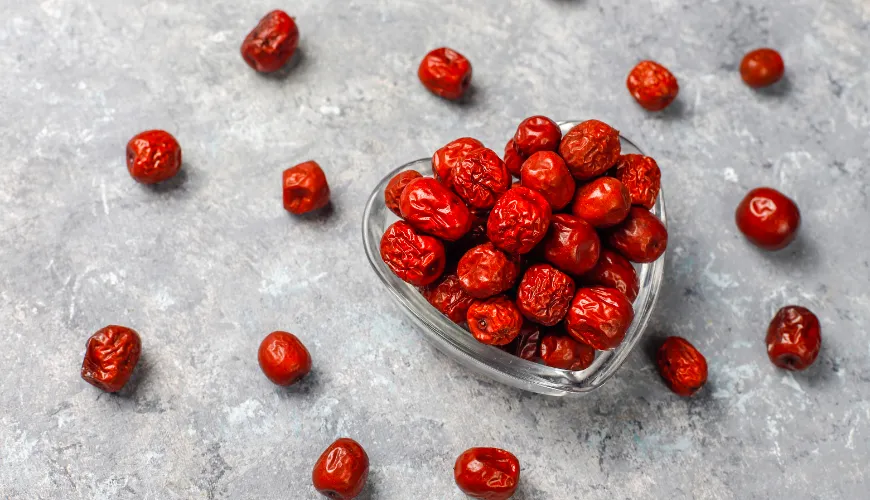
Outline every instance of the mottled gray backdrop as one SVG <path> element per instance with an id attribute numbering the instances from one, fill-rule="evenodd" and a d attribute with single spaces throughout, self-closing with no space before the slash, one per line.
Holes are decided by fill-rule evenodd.
<path id="1" fill-rule="evenodd" d="M 364 445 L 372 460 L 366 499 L 460 499 L 451 475 L 454 458 L 471 445 L 496 445 L 513 451 L 523 464 L 520 499 L 757 498 L 867 498 L 870 479 L 870 251 L 870 176 L 870 4 L 865 0 L 810 1 L 402 0 L 236 1 L 0 0 L 0 498 L 314 499 L 309 472 L 319 453 L 338 436 L 351 436 Z M 679 334 L 693 341 L 710 360 L 710 382 L 698 397 L 681 400 L 666 389 L 641 348 L 603 389 L 582 399 L 560 400 L 522 393 L 473 376 L 423 342 L 377 280 L 364 257 L 359 228 L 365 199 L 384 173 L 459 136 L 473 135 L 499 151 L 519 120 L 537 112 L 561 119 L 596 117 L 611 123 L 657 158 L 663 170 L 671 220 L 668 274 L 651 335 Z M 746 244 L 734 228 L 733 209 L 745 191 L 759 185 L 774 185 L 798 201 L 805 219 L 799 241 L 783 253 L 764 254 Z M 78 378 L 86 338 L 110 322 L 138 329 L 145 349 L 135 379 L 121 395 L 104 395 Z M 815 367 L 796 376 L 776 369 L 766 359 L 763 337 L 772 312 L 790 302 L 813 308 L 823 324 L 824 348 Z M 262 15 L 276 6 L 290 11 L 300 25 L 302 56 L 295 69 L 275 78 L 257 75 L 238 54 L 240 42 Z M 182 178 L 154 189 L 133 183 L 124 166 L 124 145 L 132 135 L 147 128 L 166 128 L 182 142 L 185 162 Z M 259 340 L 276 328 L 296 332 L 313 352 L 315 370 L 305 382 L 287 391 L 269 384 L 256 365 Z M 427 93 L 416 79 L 416 66 L 427 50 L 449 44 L 473 61 L 475 93 L 465 105 L 450 104 Z M 281 208 L 281 170 L 309 158 L 321 162 L 333 187 L 334 211 L 325 215 L 295 219 Z M 630 67 L 644 57 L 668 65 L 681 81 L 680 99 L 665 113 L 650 115 L 634 104 L 623 84 Z M 744 87 L 736 70 L 744 51 L 767 44 L 781 50 L 788 80 L 767 92 Z"/>

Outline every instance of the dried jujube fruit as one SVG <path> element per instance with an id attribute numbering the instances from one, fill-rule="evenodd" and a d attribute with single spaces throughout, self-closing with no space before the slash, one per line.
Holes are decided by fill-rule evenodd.
<path id="1" fill-rule="evenodd" d="M 558 149 L 562 135 L 561 130 L 556 122 L 544 116 L 537 115 L 524 119 L 519 125 L 513 139 L 515 142 L 518 152 L 523 156 L 528 157 L 540 151 L 555 151 Z"/>
<path id="2" fill-rule="evenodd" d="M 739 229 L 750 242 L 763 249 L 773 251 L 785 248 L 795 239 L 801 223 L 801 214 L 795 202 L 780 192 L 772 188 L 762 187 L 751 190 L 744 198 L 738 206 L 735 215 L 736 223 Z"/>
<path id="3" fill-rule="evenodd" d="M 515 254 L 522 254 L 530 252 L 546 235 L 552 212 L 550 205 L 542 195 L 525 187 L 513 187 L 499 198 L 490 214 L 487 224 L 487 236 L 497 247 L 507 252 Z"/>
<path id="4" fill-rule="evenodd" d="M 637 298 L 640 286 L 637 273 L 630 261 L 618 253 L 607 248 L 603 248 L 598 261 L 593 268 L 582 276 L 582 282 L 589 285 L 595 285 L 617 289 L 624 294 L 632 302 Z"/>
<path id="5" fill-rule="evenodd" d="M 626 84 L 629 91 L 639 105 L 649 111 L 661 111 L 671 104 L 678 95 L 679 87 L 677 79 L 667 68 L 656 62 L 647 60 L 639 63 L 632 69 L 627 78 Z"/>
<path id="6" fill-rule="evenodd" d="M 469 137 L 464 137 L 452 141 L 446 145 L 440 148 L 433 154 L 432 161 L 432 168 L 435 178 L 446 186 L 450 187 L 450 179 L 453 169 L 462 159 L 466 154 L 477 149 L 485 147 L 480 141 Z"/>
<path id="7" fill-rule="evenodd" d="M 621 155 L 613 173 L 613 177 L 619 180 L 627 189 L 630 194 L 632 204 L 641 206 L 647 209 L 652 209 L 659 194 L 661 183 L 661 172 L 655 160 L 649 157 L 637 154 Z"/>
<path id="8" fill-rule="evenodd" d="M 340 438 L 327 448 L 318 459 L 312 471 L 312 482 L 317 491 L 331 500 L 351 500 L 360 495 L 366 484 L 369 471 L 369 458 L 361 445 L 352 439 L 348 438 Z"/>
<path id="9" fill-rule="evenodd" d="M 454 272 L 443 276 L 437 281 L 421 289 L 421 292 L 428 302 L 455 323 L 460 324 L 465 323 L 468 309 L 475 299 L 465 291 L 461 285 L 458 275 Z"/>
<path id="10" fill-rule="evenodd" d="M 580 218 L 566 214 L 556 214 L 552 219 L 548 232 L 541 245 L 543 256 L 547 261 L 563 271 L 572 275 L 578 276 L 592 269 L 599 259 L 601 244 L 598 234 L 592 226 Z"/>
<path id="11" fill-rule="evenodd" d="M 495 152 L 487 148 L 479 148 L 465 154 L 462 158 L 453 168 L 451 176 L 450 186 L 469 207 L 476 209 L 491 209 L 498 198 L 510 188 L 511 182 L 511 176 L 504 163 Z"/>
<path id="12" fill-rule="evenodd" d="M 619 132 L 605 123 L 598 120 L 587 120 L 575 126 L 564 135 L 559 147 L 559 153 L 565 161 L 572 175 L 578 180 L 587 180 L 603 174 L 615 164 L 621 152 L 621 146 L 619 138 Z"/>
<path id="13" fill-rule="evenodd" d="M 457 195 L 432 178 L 423 177 L 411 181 L 403 190 L 400 200 L 400 211 L 405 221 L 418 230 L 448 241 L 456 241 L 466 234 L 470 229 L 473 221 L 468 208 Z"/>
<path id="14" fill-rule="evenodd" d="M 457 459 L 454 466 L 454 477 L 457 485 L 462 492 L 469 497 L 481 500 L 508 500 L 515 493 L 520 479 L 520 465 L 518 459 L 510 452 L 497 448 L 472 448 L 462 453 Z"/>
<path id="15" fill-rule="evenodd" d="M 298 215 L 304 214 L 324 207 L 330 203 L 330 191 L 325 174 L 317 162 L 313 161 L 308 161 L 283 171 L 283 202 L 285 210 Z"/>
<path id="16" fill-rule="evenodd" d="M 136 135 L 128 143 L 126 149 L 126 157 L 128 170 L 131 176 L 138 182 L 145 184 L 154 184 L 171 179 L 180 171 L 182 164 L 182 152 L 178 141 L 168 132 L 161 130 L 149 130 Z"/>
<path id="17" fill-rule="evenodd" d="M 819 320 L 809 309 L 799 306 L 786 306 L 778 311 L 769 325 L 766 338 L 768 356 L 773 364 L 784 369 L 794 371 L 804 370 L 814 363 L 821 349 L 821 329 Z"/>
<path id="18" fill-rule="evenodd" d="M 516 282 L 519 272 L 519 262 L 515 257 L 507 254 L 498 249 L 491 243 L 485 243 L 469 250 L 460 260 L 457 267 L 457 273 L 461 287 L 472 297 L 482 299 L 503 293 L 513 287 Z"/>
<path id="19" fill-rule="evenodd" d="M 521 171 L 521 182 L 523 186 L 538 192 L 547 200 L 553 211 L 561 210 L 571 202 L 576 188 L 576 183 L 561 157 L 557 153 L 550 151 L 541 151 L 533 154 L 523 163 Z"/>
<path id="20" fill-rule="evenodd" d="M 449 48 L 438 48 L 428 53 L 423 59 L 418 69 L 418 77 L 426 88 L 434 94 L 449 100 L 458 100 L 463 96 L 471 84 L 472 74 L 472 67 L 468 59 L 461 54 Z"/>
<path id="21" fill-rule="evenodd" d="M 631 304 L 623 293 L 615 289 L 602 287 L 580 288 L 574 298 L 564 323 L 566 331 L 574 338 L 589 345 L 598 350 L 610 350 L 616 348 L 622 341 L 634 318 L 634 312 Z"/>
<path id="22" fill-rule="evenodd" d="M 410 225 L 402 221 L 397 221 L 387 228 L 380 242 L 380 253 L 383 260 L 392 271 L 401 279 L 415 286 L 424 286 L 433 282 L 441 276 L 446 264 L 446 257 L 443 244 L 434 237 L 420 234 Z"/>
<path id="23" fill-rule="evenodd" d="M 470 332 L 479 342 L 490 345 L 501 346 L 511 343 L 519 334 L 523 325 L 523 319 L 522 315 L 513 302 L 504 295 L 483 300 L 474 301 L 467 313 L 467 321 Z"/>
<path id="24" fill-rule="evenodd" d="M 507 169 L 513 177 L 520 177 L 522 165 L 526 159 L 518 150 L 514 140 L 510 139 L 506 144 L 503 159 Z"/>
<path id="25" fill-rule="evenodd" d="M 279 386 L 288 386 L 295 383 L 307 375 L 311 370 L 312 362 L 309 352 L 300 340 L 293 334 L 282 331 L 275 331 L 265 337 L 258 350 L 258 362 L 262 370 L 268 379 Z"/>
<path id="26" fill-rule="evenodd" d="M 607 232 L 607 244 L 631 261 L 639 263 L 649 263 L 658 259 L 666 250 L 668 239 L 668 233 L 663 223 L 654 215 L 644 208 L 635 206 L 631 208 L 628 216 L 625 221 Z"/>
<path id="27" fill-rule="evenodd" d="M 567 313 L 574 295 L 575 289 L 574 281 L 566 274 L 548 264 L 535 264 L 526 270 L 518 287 L 517 294 L 517 306 L 522 314 L 528 319 L 545 326 L 553 326 L 560 322 Z"/>
<path id="28" fill-rule="evenodd" d="M 386 207 L 398 216 L 402 217 L 399 206 L 401 195 L 407 185 L 413 180 L 423 176 L 418 172 L 413 170 L 408 170 L 397 173 L 389 182 L 384 193 Z"/>
<path id="29" fill-rule="evenodd" d="M 572 213 L 597 228 L 604 228 L 611 227 L 623 221 L 628 216 L 631 206 L 631 196 L 628 189 L 617 179 L 610 177 L 600 177 L 580 187 L 576 192 L 572 205 Z"/>
<path id="30" fill-rule="evenodd" d="M 668 337 L 660 347 L 657 354 L 657 363 L 660 374 L 672 391 L 681 396 L 688 397 L 699 391 L 707 381 L 708 369 L 705 357 L 691 344 L 686 340 L 680 337 Z"/>
<path id="31" fill-rule="evenodd" d="M 541 340 L 540 349 L 541 360 L 548 366 L 561 369 L 575 371 L 584 370 L 592 364 L 595 358 L 595 350 L 590 346 L 556 330 L 557 331 L 546 333 Z"/>
<path id="32" fill-rule="evenodd" d="M 244 59 L 249 66 L 259 72 L 268 73 L 279 70 L 291 59 L 297 48 L 299 39 L 299 31 L 294 19 L 281 10 L 276 10 L 267 14 L 247 36 L 241 47 L 241 53 Z"/>
<path id="33" fill-rule="evenodd" d="M 124 326 L 110 325 L 94 333 L 87 342 L 85 355 L 81 370 L 81 376 L 85 381 L 106 392 L 118 392 L 123 388 L 130 378 L 139 360 L 141 352 L 141 340 L 137 332 Z"/>

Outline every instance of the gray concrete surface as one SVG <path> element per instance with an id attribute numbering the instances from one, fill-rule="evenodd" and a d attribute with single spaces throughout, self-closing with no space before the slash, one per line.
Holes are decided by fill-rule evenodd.
<path id="1" fill-rule="evenodd" d="M 0 498 L 314 499 L 309 470 L 322 449 L 339 436 L 351 436 L 367 447 L 372 466 L 366 499 L 460 499 L 450 469 L 458 452 L 475 445 L 497 445 L 513 451 L 523 463 L 520 499 L 759 498 L 866 498 L 870 489 L 870 286 L 868 157 L 870 153 L 870 4 L 863 0 L 655 1 L 352 0 L 266 1 L 0 0 L 0 400 Z M 421 340 L 376 280 L 361 251 L 360 224 L 364 200 L 385 171 L 467 134 L 500 149 L 518 121 L 535 112 L 559 118 L 597 117 L 613 124 L 657 158 L 663 169 L 672 224 L 669 275 L 650 335 L 685 335 L 708 356 L 711 380 L 701 395 L 685 401 L 669 393 L 641 349 L 601 391 L 581 399 L 559 400 L 521 393 L 470 375 Z M 733 209 L 745 191 L 760 184 L 776 186 L 799 201 L 805 220 L 799 242 L 771 256 L 749 247 L 734 230 Z M 130 325 L 142 334 L 145 351 L 134 382 L 119 396 L 104 395 L 78 378 L 86 338 L 109 322 Z M 775 369 L 766 358 L 762 337 L 772 312 L 790 302 L 813 308 L 823 323 L 824 349 L 809 372 L 793 375 Z M 260 16 L 278 5 L 299 20 L 303 58 L 282 77 L 259 77 L 242 62 L 237 46 Z M 133 183 L 124 166 L 124 145 L 132 135 L 146 128 L 166 128 L 184 147 L 184 176 L 154 190 Z M 255 352 L 261 338 L 276 328 L 294 331 L 308 344 L 317 366 L 310 379 L 290 390 L 275 389 L 258 370 Z M 425 51 L 445 43 L 473 60 L 475 93 L 465 105 L 448 104 L 422 90 L 415 69 Z M 292 218 L 280 206 L 281 169 L 316 158 L 329 174 L 335 202 L 332 214 Z M 665 113 L 650 116 L 637 107 L 624 89 L 625 74 L 640 58 L 655 58 L 670 67 L 682 83 L 679 102 Z M 741 83 L 736 68 L 745 50 L 768 45 L 780 49 L 787 64 L 787 81 L 771 91 L 753 92 Z"/>

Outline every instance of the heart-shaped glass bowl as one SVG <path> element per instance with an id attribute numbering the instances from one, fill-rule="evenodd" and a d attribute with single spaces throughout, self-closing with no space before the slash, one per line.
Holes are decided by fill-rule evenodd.
<path id="1" fill-rule="evenodd" d="M 418 290 L 395 276 L 380 257 L 380 240 L 387 227 L 398 219 L 385 205 L 384 192 L 389 180 L 396 174 L 405 170 L 415 170 L 425 175 L 431 175 L 431 159 L 425 158 L 405 164 L 391 172 L 375 187 L 366 205 L 363 220 L 363 241 L 367 257 L 375 272 L 410 319 L 416 325 L 426 338 L 444 353 L 471 370 L 513 387 L 537 393 L 554 396 L 579 395 L 593 390 L 603 385 L 625 361 L 644 333 L 658 297 L 663 277 L 664 255 L 653 263 L 637 265 L 641 291 L 634 303 L 635 318 L 622 343 L 615 350 L 598 353 L 592 365 L 584 371 L 573 371 L 558 369 L 522 359 L 476 340 L 464 329 L 451 321 L 428 303 Z M 664 197 L 661 192 L 652 211 L 667 226 Z M 636 153 L 642 155 L 641 149 L 620 135 L 622 154 Z M 559 123 L 564 134 L 579 121 L 567 121 Z"/>

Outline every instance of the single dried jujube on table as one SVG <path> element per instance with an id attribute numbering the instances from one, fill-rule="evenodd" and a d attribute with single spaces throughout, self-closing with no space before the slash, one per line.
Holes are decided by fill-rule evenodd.
<path id="1" fill-rule="evenodd" d="M 119 392 L 129 380 L 139 360 L 141 352 L 141 340 L 137 332 L 124 326 L 110 325 L 94 333 L 87 342 L 85 355 L 81 370 L 81 376 L 85 381 L 106 392 Z"/>
<path id="2" fill-rule="evenodd" d="M 426 88 L 431 92 L 443 98 L 451 100 L 458 100 L 463 96 L 471 84 L 472 72 L 472 67 L 468 59 L 461 54 L 449 48 L 439 48 L 430 52 L 424 57 L 418 69 L 418 77 Z"/>
<path id="3" fill-rule="evenodd" d="M 244 59 L 249 66 L 259 72 L 268 73 L 278 71 L 291 59 L 297 48 L 299 39 L 299 31 L 294 19 L 281 10 L 276 10 L 267 14 L 248 35 L 241 46 L 241 53 Z"/>
<path id="4" fill-rule="evenodd" d="M 801 222 L 800 212 L 795 202 L 780 192 L 772 188 L 762 187 L 751 190 L 738 205 L 735 216 L 737 226 L 747 239 L 760 248 L 770 251 L 775 251 L 785 248 L 796 238 Z"/>
<path id="5" fill-rule="evenodd" d="M 282 331 L 276 331 L 265 337 L 258 350 L 258 362 L 266 377 L 275 384 L 281 386 L 290 386 L 304 377 L 311 371 L 312 361 L 309 353 L 302 342 L 293 334 Z"/>
<path id="6" fill-rule="evenodd" d="M 778 311 L 769 325 L 766 338 L 768 356 L 773 364 L 781 368 L 792 371 L 804 370 L 814 363 L 821 349 L 821 329 L 819 320 L 809 309 L 799 306 L 786 306 Z"/>
<path id="7" fill-rule="evenodd" d="M 626 84 L 629 91 L 640 106 L 649 111 L 661 111 L 670 105 L 677 98 L 679 87 L 677 79 L 667 68 L 656 62 L 647 60 L 639 63 L 632 69 L 627 78 Z"/>
<path id="8" fill-rule="evenodd" d="M 182 152 L 178 141 L 168 132 L 161 130 L 149 130 L 136 135 L 128 143 L 126 149 L 126 156 L 128 171 L 135 180 L 143 184 L 154 184 L 171 179 L 179 172 L 182 166 Z"/>
<path id="9" fill-rule="evenodd" d="M 520 477 L 520 465 L 518 460 L 512 453 L 496 448 L 472 448 L 462 453 L 457 459 L 454 466 L 454 477 L 457 485 L 463 493 L 472 498 L 483 500 L 508 500 L 516 491 Z"/>
<path id="10" fill-rule="evenodd" d="M 352 439 L 348 438 L 340 438 L 327 448 L 322 454 L 314 466 L 312 473 L 312 482 L 317 491 L 331 500 L 351 500 L 359 496 L 366 484 L 369 471 L 369 458 L 361 445 Z"/>
<path id="11" fill-rule="evenodd" d="M 283 202 L 285 210 L 297 215 L 304 214 L 324 207 L 330 203 L 330 191 L 325 174 L 317 162 L 313 161 L 308 161 L 283 171 Z"/>
<path id="12" fill-rule="evenodd" d="M 672 391 L 681 396 L 688 397 L 699 391 L 707 381 L 708 369 L 705 357 L 691 344 L 686 340 L 680 337 L 668 337 L 660 347 L 657 354 L 657 363 L 660 374 Z"/>
<path id="13" fill-rule="evenodd" d="M 749 86 L 753 88 L 759 88 L 768 86 L 777 82 L 783 77 L 785 69 L 783 60 L 781 56 L 776 50 L 768 48 L 759 48 L 747 53 L 742 60 L 740 66 L 740 71 L 743 81 Z"/>

